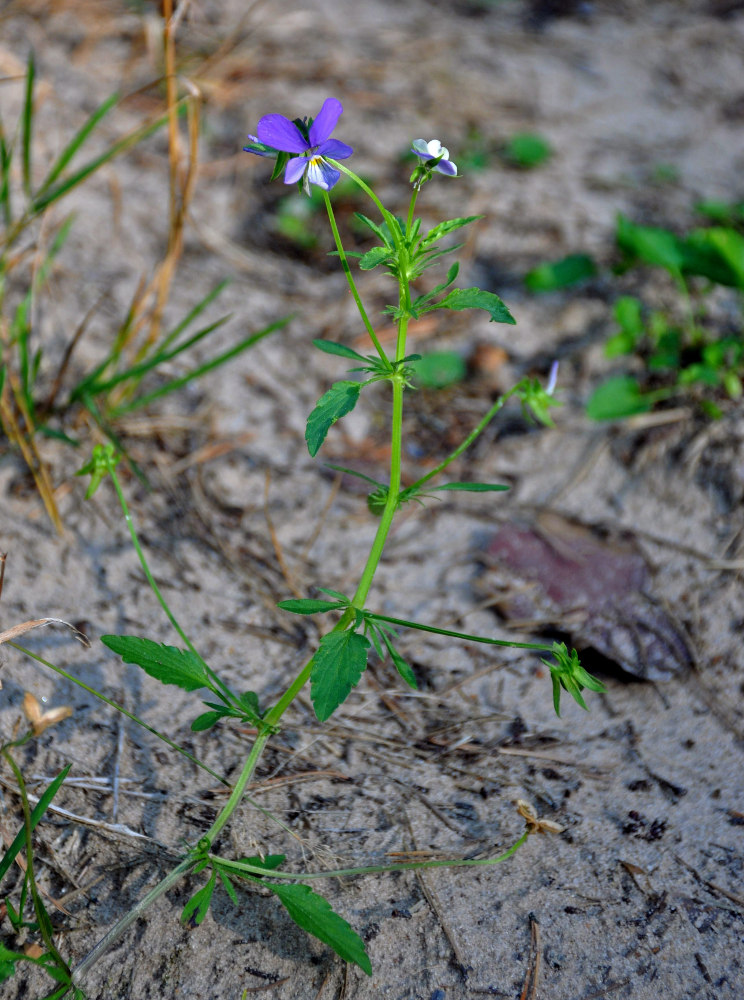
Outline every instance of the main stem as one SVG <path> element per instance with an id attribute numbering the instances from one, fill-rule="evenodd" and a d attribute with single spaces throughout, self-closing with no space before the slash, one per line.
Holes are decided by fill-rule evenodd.
<path id="1" fill-rule="evenodd" d="M 215 820 L 196 848 L 131 910 L 118 921 L 74 970 L 73 981 L 79 987 L 85 974 L 146 909 L 191 870 L 227 824 L 243 797 L 267 743 L 283 715 L 310 678 L 313 662 L 311 657 L 276 705 L 265 715 L 257 737 L 228 799 Z M 390 376 L 392 387 L 392 413 L 390 479 L 387 501 L 352 603 L 352 608 L 363 608 L 370 589 L 399 503 L 401 479 L 403 399 L 405 376 L 399 369 Z M 188 647 L 198 656 L 164 600 L 150 571 L 139 543 L 124 496 L 111 463 L 109 469 L 128 524 L 132 540 L 149 583 L 171 623 Z M 399 280 L 399 300 L 403 316 L 399 321 L 395 360 L 400 361 L 405 355 L 408 316 L 404 306 L 411 301 L 407 269 L 407 254 L 400 248 L 402 255 Z M 361 302 L 344 252 L 329 199 L 326 195 L 329 218 L 338 250 L 351 290 L 374 345 L 383 360 L 389 363 L 372 327 Z M 332 631 L 342 631 L 354 620 L 354 611 L 349 607 Z M 389 215 L 371 190 L 355 175 L 351 175 L 373 199 L 385 217 Z"/>

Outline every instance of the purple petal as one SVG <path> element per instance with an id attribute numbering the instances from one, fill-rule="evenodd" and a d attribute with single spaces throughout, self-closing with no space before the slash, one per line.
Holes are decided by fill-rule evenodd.
<path id="1" fill-rule="evenodd" d="M 326 156 L 335 159 L 343 159 L 347 158 L 353 154 L 353 148 L 338 140 L 334 139 L 330 139 L 320 145 L 317 150 L 318 155 Z"/>
<path id="2" fill-rule="evenodd" d="M 450 176 L 457 176 L 457 169 L 455 164 L 448 160 L 442 160 L 435 166 L 434 170 Z"/>
<path id="3" fill-rule="evenodd" d="M 320 157 L 313 157 L 310 161 L 307 175 L 309 183 L 315 184 L 325 190 L 330 190 L 338 181 L 340 177 L 340 172 L 331 166 L 324 160 Z"/>
<path id="4" fill-rule="evenodd" d="M 308 157 L 301 156 L 292 159 L 288 162 L 285 170 L 284 179 L 284 184 L 291 184 L 300 180 L 308 164 Z"/>
<path id="5" fill-rule="evenodd" d="M 341 102 L 333 98 L 327 98 L 310 128 L 309 133 L 310 146 L 314 147 L 326 141 L 332 133 L 343 110 Z"/>
<path id="6" fill-rule="evenodd" d="M 261 118 L 257 127 L 257 133 L 259 141 L 278 150 L 286 152 L 302 153 L 308 150 L 309 146 L 295 124 L 282 115 L 276 114 L 270 114 Z"/>

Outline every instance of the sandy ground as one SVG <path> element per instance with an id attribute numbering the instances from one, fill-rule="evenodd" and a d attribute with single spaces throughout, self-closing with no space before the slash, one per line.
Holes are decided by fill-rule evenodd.
<path id="1" fill-rule="evenodd" d="M 201 174 L 169 313 L 175 322 L 221 278 L 233 279 L 210 315 L 234 314 L 214 338 L 218 347 L 291 311 L 290 327 L 124 430 L 129 446 L 156 488 L 149 494 L 129 475 L 125 487 L 157 579 L 202 654 L 235 685 L 274 699 L 314 647 L 313 625 L 277 611 L 275 601 L 314 586 L 352 588 L 376 528 L 348 477 L 337 495 L 327 461 L 385 475 L 385 399 L 375 391 L 330 436 L 318 462 L 309 459 L 302 438 L 307 411 L 344 366 L 307 346 L 318 335 L 361 345 L 361 331 L 322 225 L 317 250 L 292 251 L 271 231 L 282 189 L 269 183 L 266 163 L 238 151 L 262 113 L 313 114 L 329 94 L 345 103 L 338 136 L 356 147 L 354 166 L 374 181 L 387 204 L 405 209 L 407 170 L 398 160 L 411 138 L 438 136 L 457 158 L 476 128 L 492 148 L 516 131 L 540 131 L 556 152 L 539 171 L 513 172 L 492 155 L 486 168 L 423 192 L 424 216 L 486 214 L 465 245 L 464 284 L 479 283 L 503 295 L 519 322 L 513 329 L 462 313 L 429 328 L 414 346 L 507 358 L 496 370 L 485 366 L 458 389 L 413 396 L 406 431 L 409 480 L 474 424 L 496 394 L 524 372 L 545 376 L 552 357 L 560 357 L 563 406 L 554 430 L 531 430 L 511 411 L 493 425 L 457 470 L 458 478 L 508 481 L 507 499 L 462 496 L 405 514 L 396 526 L 371 599 L 384 612 L 496 636 L 514 636 L 486 604 L 501 583 L 482 556 L 499 523 L 547 508 L 608 530 L 632 532 L 653 571 L 648 590 L 689 635 L 697 666 L 660 685 L 613 674 L 587 714 L 569 701 L 557 720 L 540 659 L 407 634 L 400 644 L 420 678 L 420 695 L 403 693 L 388 665 L 373 666 L 340 712 L 323 727 L 301 699 L 262 764 L 252 796 L 290 829 L 286 833 L 246 803 L 222 840 L 224 853 L 282 852 L 312 870 L 384 859 L 387 852 L 432 851 L 438 856 L 476 856 L 508 847 L 522 830 L 514 800 L 524 798 L 566 829 L 562 836 L 536 837 L 502 868 L 389 875 L 323 886 L 336 907 L 365 938 L 375 971 L 369 979 L 292 926 L 275 901 L 245 893 L 238 911 L 222 896 L 199 930 L 178 924 L 187 885 L 162 900 L 91 974 L 91 998 L 238 998 L 255 990 L 270 998 L 468 998 L 736 1000 L 744 995 L 744 846 L 742 590 L 744 417 L 739 410 L 707 426 L 689 410 L 656 427 L 591 425 L 581 407 L 609 365 L 601 354 L 616 288 L 606 277 L 572 293 L 530 298 L 520 278 L 534 263 L 582 250 L 610 259 L 615 214 L 685 227 L 698 197 L 741 198 L 743 15 L 737 5 L 696 2 L 543 4 L 453 2 L 195 3 L 179 41 L 183 70 L 205 95 Z M 55 913 L 59 947 L 73 964 L 211 822 L 222 796 L 217 784 L 92 697 L 7 648 L 3 651 L 0 726 L 11 732 L 25 691 L 76 708 L 73 716 L 18 755 L 32 789 L 72 761 L 71 778 L 55 801 L 90 825 L 49 814 L 37 833 L 40 882 L 70 913 Z M 46 443 L 67 532 L 56 536 L 16 455 L 0 452 L 0 548 L 8 553 L 1 626 L 45 614 L 76 622 L 92 637 L 90 652 L 51 628 L 28 639 L 34 650 L 120 701 L 229 777 L 236 775 L 251 735 L 228 725 L 203 735 L 189 732 L 197 701 L 121 665 L 97 640 L 109 631 L 175 640 L 146 586 L 110 489 L 84 504 L 78 454 Z M 161 251 L 166 224 L 167 154 L 157 136 L 70 197 L 77 221 L 38 316 L 52 353 L 103 291 L 80 361 L 98 359 L 137 284 Z M 39 62 L 39 156 L 53 152 L 110 90 L 134 91 L 158 75 L 152 6 L 32 2 L 5 5 L 0 43 L 4 75 L 13 75 L 32 46 Z M 151 90 L 118 110 L 100 131 L 109 141 L 159 107 Z M 14 835 L 20 804 L 3 772 L 2 836 Z M 7 983 L 3 997 L 41 997 L 46 986 L 34 975 Z M 389 291 L 375 273 L 361 282 L 376 310 Z M 21 105 L 21 84 L 0 89 L 4 119 Z M 287 565 L 278 567 L 267 512 Z"/>

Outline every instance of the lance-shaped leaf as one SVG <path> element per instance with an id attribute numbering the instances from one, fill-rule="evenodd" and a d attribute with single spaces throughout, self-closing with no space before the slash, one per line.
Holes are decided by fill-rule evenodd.
<path id="1" fill-rule="evenodd" d="M 357 403 L 362 385 L 358 382 L 345 380 L 333 384 L 331 388 L 319 399 L 315 407 L 308 418 L 305 435 L 310 455 L 315 456 L 322 445 L 329 430 L 340 418 L 352 410 Z"/>
<path id="2" fill-rule="evenodd" d="M 440 303 L 422 311 L 429 311 L 433 309 L 445 308 L 458 311 L 474 308 L 483 310 L 489 313 L 490 321 L 515 325 L 516 321 L 498 295 L 474 287 L 467 289 L 453 289 Z"/>
<path id="3" fill-rule="evenodd" d="M 320 599 L 292 599 L 278 602 L 277 606 L 281 609 L 295 614 L 304 615 L 310 615 L 339 609 L 340 605 L 339 601 L 328 601 Z"/>
<path id="4" fill-rule="evenodd" d="M 439 224 L 429 231 L 423 238 L 421 242 L 421 247 L 429 246 L 448 233 L 454 231 L 480 219 L 484 218 L 483 214 L 477 216 L 458 218 L 447 220 Z"/>
<path id="5" fill-rule="evenodd" d="M 366 361 L 367 359 L 356 351 L 351 348 L 339 343 L 322 339 L 315 339 L 312 344 L 320 350 L 326 353 L 358 360 Z"/>
<path id="6" fill-rule="evenodd" d="M 344 961 L 358 965 L 368 975 L 372 975 L 372 967 L 361 938 L 342 917 L 335 913 L 326 899 L 303 884 L 289 884 L 263 883 L 277 895 L 296 924 L 332 948 Z"/>
<path id="7" fill-rule="evenodd" d="M 475 482 L 453 482 L 430 488 L 430 492 L 439 491 L 456 491 L 479 492 L 507 491 L 510 487 L 504 484 L 491 484 Z"/>
<path id="8" fill-rule="evenodd" d="M 311 673 L 311 697 L 317 717 L 320 721 L 324 721 L 330 717 L 338 706 L 342 704 L 359 681 L 367 665 L 367 653 L 370 646 L 369 640 L 352 630 L 328 633 L 321 639 L 320 646 L 314 657 Z"/>
<path id="9" fill-rule="evenodd" d="M 202 923 L 208 912 L 216 882 L 216 874 L 212 871 L 209 881 L 188 900 L 183 909 L 180 918 L 182 923 L 189 926 L 197 926 Z"/>
<path id="10" fill-rule="evenodd" d="M 197 655 L 192 652 L 142 638 L 131 636 L 106 635 L 101 637 L 101 641 L 114 652 L 121 656 L 124 662 L 138 665 L 148 674 L 165 684 L 174 685 L 188 691 L 192 691 L 213 686 L 204 663 Z"/>
<path id="11" fill-rule="evenodd" d="M 380 628 L 380 633 L 398 673 L 407 684 L 414 689 L 418 689 L 418 684 L 414 672 L 408 663 L 394 647 L 387 629 Z"/>

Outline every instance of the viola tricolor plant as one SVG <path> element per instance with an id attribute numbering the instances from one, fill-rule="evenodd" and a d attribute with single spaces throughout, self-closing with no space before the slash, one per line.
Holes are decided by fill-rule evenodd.
<path id="1" fill-rule="evenodd" d="M 498 855 L 482 859 L 430 861 L 304 873 L 284 869 L 285 855 L 271 854 L 233 860 L 220 853 L 219 837 L 239 806 L 268 742 L 281 726 L 284 714 L 307 684 L 317 718 L 324 722 L 346 701 L 362 677 L 371 654 L 390 659 L 404 684 L 417 687 L 415 672 L 397 647 L 401 630 L 415 630 L 498 647 L 513 647 L 553 654 L 549 666 L 556 712 L 562 690 L 567 692 L 583 707 L 582 689 L 602 690 L 601 684 L 581 667 L 577 656 L 562 644 L 524 643 L 468 634 L 382 613 L 375 607 L 373 583 L 393 521 L 403 506 L 442 491 L 497 493 L 508 489 L 504 484 L 448 480 L 447 469 L 477 438 L 512 396 L 539 421 L 549 425 L 557 369 L 554 365 L 547 388 L 535 379 L 524 379 L 495 401 L 462 442 L 431 470 L 413 481 L 403 473 L 403 412 L 415 355 L 407 352 L 408 325 L 433 311 L 482 310 L 492 322 L 514 325 L 515 320 L 497 293 L 475 287 L 457 288 L 458 264 L 451 264 L 441 282 L 420 291 L 416 280 L 463 244 L 442 246 L 443 239 L 482 217 L 449 218 L 426 230 L 414 210 L 423 185 L 438 175 L 455 178 L 458 170 L 439 140 L 413 140 L 412 149 L 418 160 L 411 179 L 412 193 L 405 219 L 390 212 L 369 185 L 343 163 L 354 151 L 332 135 L 343 109 L 340 101 L 328 97 L 315 119 L 289 119 L 276 113 L 262 117 L 245 150 L 276 161 L 273 175 L 307 190 L 314 184 L 322 190 L 339 259 L 372 351 L 363 355 L 340 340 L 316 339 L 313 346 L 336 361 L 351 362 L 350 377 L 333 381 L 308 416 L 305 437 L 310 455 L 317 455 L 333 425 L 355 407 L 368 385 L 387 382 L 391 412 L 390 466 L 386 482 L 377 481 L 350 467 L 340 471 L 370 482 L 369 510 L 378 523 L 365 566 L 351 595 L 320 585 L 317 596 L 284 600 L 278 606 L 287 613 L 332 617 L 333 623 L 322 629 L 318 646 L 273 705 L 262 706 L 256 692 L 235 692 L 207 664 L 174 617 L 158 587 L 138 539 L 116 469 L 118 457 L 113 446 L 98 446 L 80 473 L 92 476 L 90 493 L 111 477 L 146 578 L 181 640 L 178 648 L 131 635 L 104 635 L 103 642 L 126 662 L 137 664 L 155 679 L 191 692 L 208 692 L 191 729 L 204 732 L 231 719 L 256 731 L 255 741 L 215 821 L 172 871 L 131 912 L 121 919 L 73 972 L 72 981 L 79 992 L 92 965 L 156 899 L 187 875 L 205 874 L 206 880 L 185 905 L 182 919 L 191 926 L 202 922 L 219 886 L 237 906 L 236 881 L 275 894 L 296 923 L 334 949 L 341 958 L 371 974 L 371 964 L 363 940 L 303 879 L 368 874 L 372 872 L 455 866 L 492 866 L 513 855 L 534 832 L 558 832 L 558 824 L 540 820 L 530 804 L 521 803 L 522 833 Z M 345 251 L 329 194 L 343 172 L 372 202 L 371 216 L 357 214 L 377 243 L 363 254 Z M 398 331 L 393 350 L 385 350 L 362 301 L 349 260 L 355 260 L 361 272 L 382 268 L 394 279 L 398 294 L 384 311 L 384 323 L 394 322 Z"/>

